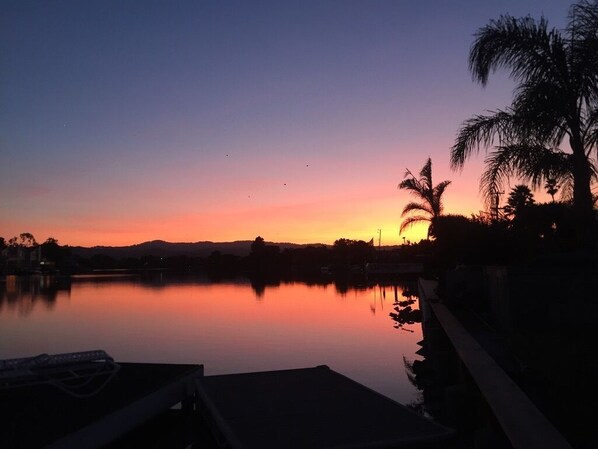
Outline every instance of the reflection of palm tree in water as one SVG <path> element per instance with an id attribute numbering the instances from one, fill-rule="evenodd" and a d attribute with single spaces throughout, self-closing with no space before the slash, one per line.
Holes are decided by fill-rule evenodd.
<path id="1" fill-rule="evenodd" d="M 380 306 L 383 311 L 384 309 L 384 301 L 386 297 L 386 292 L 384 287 L 378 284 L 378 288 L 380 301 Z M 375 315 L 376 311 L 376 304 L 377 300 L 376 295 L 376 287 L 374 287 L 374 299 L 372 304 L 370 304 L 370 309 L 371 313 Z"/>

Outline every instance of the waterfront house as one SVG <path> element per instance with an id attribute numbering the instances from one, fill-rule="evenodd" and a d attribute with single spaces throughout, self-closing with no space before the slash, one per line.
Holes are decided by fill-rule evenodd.
<path id="1" fill-rule="evenodd" d="M 10 246 L 2 250 L 1 254 L 4 267 L 10 270 L 14 269 L 19 270 L 26 270 L 38 267 L 42 259 L 41 245 L 32 247 L 14 246 Z"/>

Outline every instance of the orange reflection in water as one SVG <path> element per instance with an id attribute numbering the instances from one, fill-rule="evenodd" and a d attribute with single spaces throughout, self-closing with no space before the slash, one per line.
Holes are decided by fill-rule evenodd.
<path id="1" fill-rule="evenodd" d="M 418 324 L 405 326 L 406 332 L 393 328 L 395 323 L 388 315 L 393 312 L 394 292 L 392 288 L 371 287 L 340 294 L 333 284 L 314 286 L 298 283 L 289 283 L 267 288 L 259 298 L 248 283 L 202 284 L 198 283 L 146 284 L 133 280 L 96 282 L 73 282 L 69 301 L 57 301 L 51 310 L 43 307 L 35 308 L 26 316 L 8 313 L 0 314 L 0 350 L 4 357 L 17 357 L 43 353 L 68 352 L 99 348 L 104 349 L 119 361 L 134 361 L 180 363 L 204 363 L 206 374 L 230 373 L 314 366 L 324 364 L 402 402 L 414 400 L 415 390 L 407 381 L 403 364 L 403 355 L 413 361 L 422 330 Z M 397 291 L 399 301 L 404 299 L 400 287 Z"/>

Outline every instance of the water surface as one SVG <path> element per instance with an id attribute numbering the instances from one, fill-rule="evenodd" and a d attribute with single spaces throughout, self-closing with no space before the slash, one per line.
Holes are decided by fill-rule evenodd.
<path id="1" fill-rule="evenodd" d="M 22 278 L 8 277 L 5 283 L 0 283 L 0 359 L 40 354 L 104 349 L 119 362 L 203 363 L 206 375 L 308 367 L 323 364 L 402 403 L 414 403 L 419 395 L 407 378 L 403 359 L 419 359 L 415 352 L 422 337 L 420 323 L 399 326 L 389 315 L 400 302 L 413 297 L 408 286 L 383 286 L 371 284 L 355 288 L 339 288 L 332 283 L 313 285 L 298 282 L 258 287 L 245 280 L 215 283 L 195 278 L 183 278 L 95 277 L 75 277 L 69 282 L 57 283 L 45 277 Z"/>

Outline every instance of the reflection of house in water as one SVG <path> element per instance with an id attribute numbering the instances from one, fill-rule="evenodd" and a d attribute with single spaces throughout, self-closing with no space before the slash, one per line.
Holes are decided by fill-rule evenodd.
<path id="1" fill-rule="evenodd" d="M 42 256 L 41 245 L 33 247 L 15 246 L 10 246 L 2 250 L 1 254 L 7 270 L 26 270 L 34 268 L 37 268 L 42 260 Z"/>
<path id="2" fill-rule="evenodd" d="M 47 309 L 51 309 L 61 298 L 70 298 L 71 283 L 69 278 L 60 278 L 53 276 L 22 276 L 8 275 L 5 282 L 0 282 L 0 314 L 15 311 L 22 315 L 26 315 L 30 313 L 38 303 L 45 305 Z"/>

